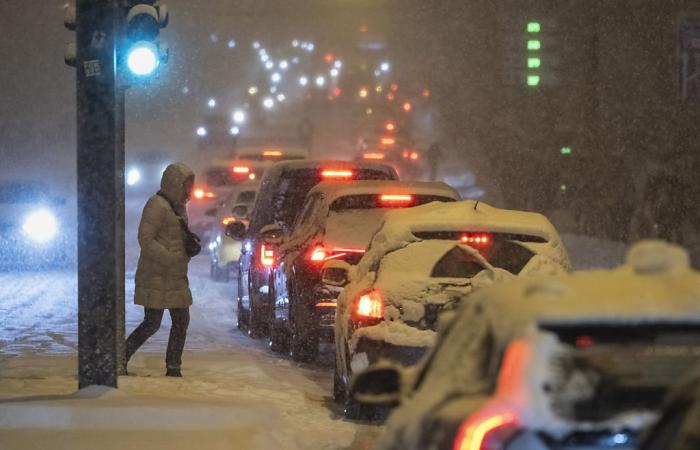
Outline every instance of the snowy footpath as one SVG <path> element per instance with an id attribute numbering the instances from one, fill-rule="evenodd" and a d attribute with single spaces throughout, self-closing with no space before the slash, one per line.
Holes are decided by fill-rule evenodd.
<path id="1" fill-rule="evenodd" d="M 164 378 L 164 355 L 170 323 L 166 313 L 161 330 L 131 359 L 129 376 L 119 377 L 119 390 L 93 388 L 76 392 L 77 380 L 76 277 L 74 272 L 0 273 L 0 446 L 0 450 L 51 449 L 244 449 L 369 449 L 381 430 L 379 426 L 344 421 L 341 410 L 331 400 L 332 374 L 328 360 L 315 365 L 301 365 L 279 358 L 268 351 L 264 342 L 251 340 L 236 330 L 233 295 L 235 284 L 213 283 L 207 278 L 208 268 L 205 257 L 198 257 L 191 265 L 191 282 L 195 303 L 191 310 L 191 324 L 183 362 L 183 379 Z M 127 275 L 127 332 L 133 330 L 142 317 L 142 309 L 129 304 L 133 296 L 133 271 Z"/>

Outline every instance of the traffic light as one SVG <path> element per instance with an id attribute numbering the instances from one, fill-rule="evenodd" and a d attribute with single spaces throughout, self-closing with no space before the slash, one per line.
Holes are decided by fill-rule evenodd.
<path id="1" fill-rule="evenodd" d="M 160 29 L 167 27 L 169 16 L 167 6 L 161 4 L 156 0 L 126 0 L 125 7 L 127 12 L 124 26 L 123 41 L 119 53 L 121 62 L 126 73 L 134 78 L 142 79 L 152 75 L 156 72 L 161 63 L 166 63 L 168 58 L 168 50 L 160 41 Z"/>
<path id="2" fill-rule="evenodd" d="M 532 21 L 527 23 L 526 28 L 526 55 L 527 67 L 526 78 L 525 78 L 527 86 L 532 87 L 536 87 L 540 85 L 541 79 L 540 69 L 542 64 L 541 56 L 542 42 L 540 38 L 541 26 L 540 22 Z"/>

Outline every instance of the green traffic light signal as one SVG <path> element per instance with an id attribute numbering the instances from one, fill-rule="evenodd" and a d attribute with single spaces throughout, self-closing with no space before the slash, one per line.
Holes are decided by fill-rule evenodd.
<path id="1" fill-rule="evenodd" d="M 532 33 L 538 33 L 541 31 L 541 27 L 539 22 L 529 22 L 527 25 L 527 32 Z"/>
<path id="2" fill-rule="evenodd" d="M 539 40 L 528 40 L 527 45 L 527 49 L 530 50 L 540 50 L 541 48 L 541 41 Z"/>
<path id="3" fill-rule="evenodd" d="M 567 146 L 566 147 L 562 147 L 560 150 L 560 154 L 563 155 L 571 155 L 572 153 L 572 148 Z"/>
<path id="4" fill-rule="evenodd" d="M 537 87 L 540 83 L 541 79 L 539 75 L 528 75 L 527 78 L 527 85 L 533 87 Z"/>
<path id="5" fill-rule="evenodd" d="M 538 57 L 529 57 L 527 60 L 527 64 L 528 68 L 532 69 L 535 68 L 540 68 L 541 64 L 541 59 Z"/>

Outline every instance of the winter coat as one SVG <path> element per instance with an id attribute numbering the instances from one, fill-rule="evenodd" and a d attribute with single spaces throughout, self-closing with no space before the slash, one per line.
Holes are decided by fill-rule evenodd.
<path id="1" fill-rule="evenodd" d="M 135 304 L 157 309 L 184 308 L 193 304 L 187 274 L 189 258 L 185 251 L 183 231 L 177 215 L 167 200 L 160 195 L 154 195 L 147 202 L 144 208 L 138 232 L 138 239 L 141 250 L 135 277 Z M 163 174 L 160 192 L 168 198 L 180 216 L 187 220 L 184 198 L 184 185 L 187 180 L 194 177 L 193 172 L 183 164 L 178 163 L 169 165 Z"/>

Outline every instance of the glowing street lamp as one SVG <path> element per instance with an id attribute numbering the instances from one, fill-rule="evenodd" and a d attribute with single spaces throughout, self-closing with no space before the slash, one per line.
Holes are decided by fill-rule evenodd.
<path id="1" fill-rule="evenodd" d="M 238 109 L 233 112 L 232 117 L 233 121 L 237 124 L 241 124 L 245 122 L 246 118 L 246 115 L 244 111 L 240 109 Z"/>
<path id="2" fill-rule="evenodd" d="M 196 132 L 197 136 L 202 137 L 204 137 L 208 135 L 207 130 L 205 127 L 201 126 L 197 128 Z"/>

